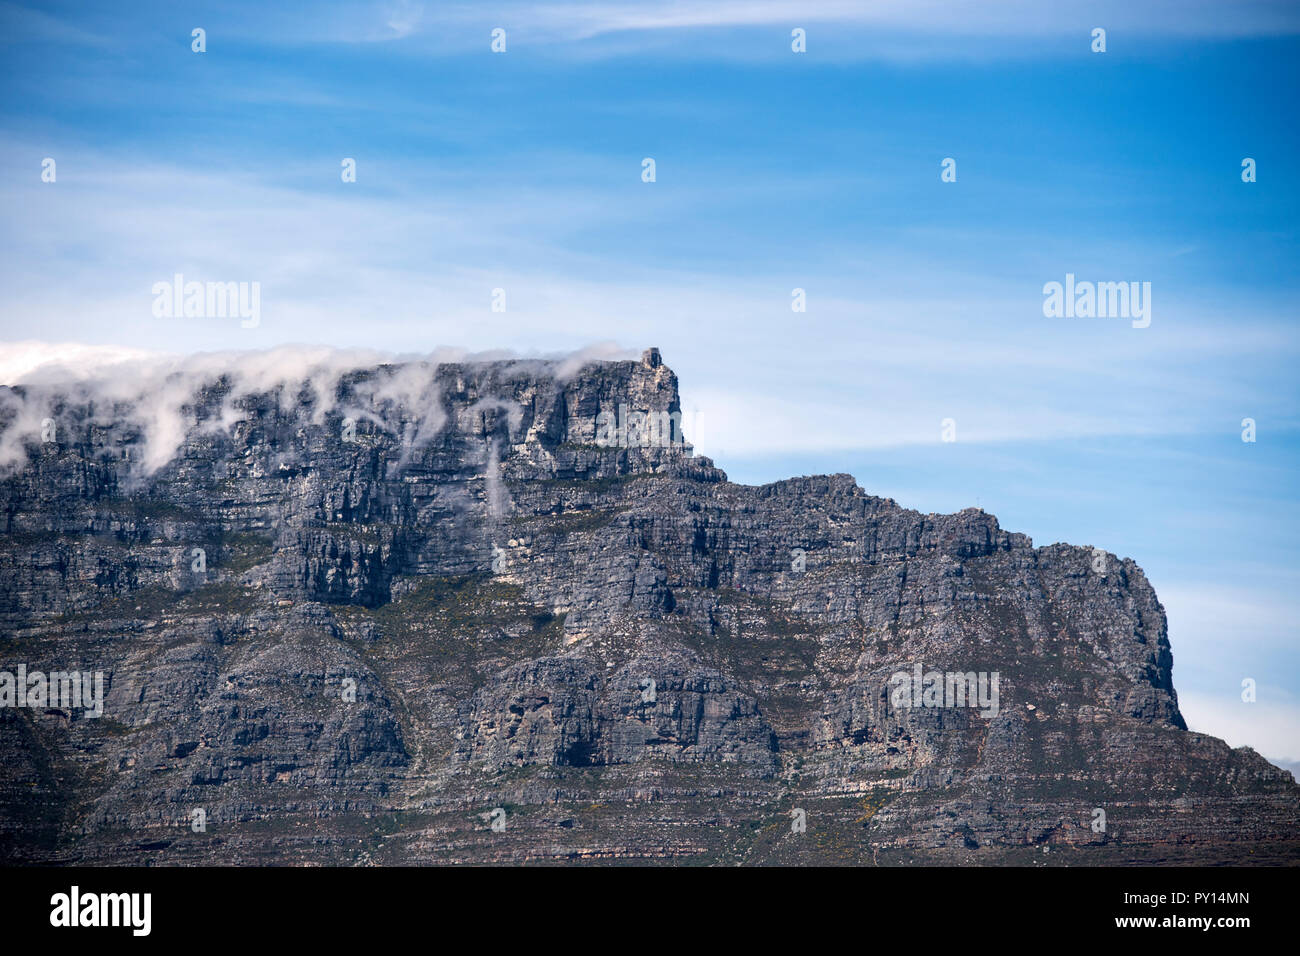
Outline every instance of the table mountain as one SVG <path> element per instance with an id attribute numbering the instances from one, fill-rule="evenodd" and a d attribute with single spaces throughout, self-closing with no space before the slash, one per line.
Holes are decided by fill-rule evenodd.
<path id="1" fill-rule="evenodd" d="M 1291 863 L 1300 861 L 1300 787 L 1254 752 L 1187 729 L 1177 703 L 1165 613 L 1139 565 L 1094 547 L 1034 544 L 980 510 L 925 515 L 867 493 L 846 475 L 795 478 L 758 487 L 735 484 L 684 440 L 676 377 L 653 348 L 638 361 L 422 360 L 365 364 L 328 355 L 249 355 L 57 377 L 0 390 L 0 672 L 102 674 L 102 715 L 60 697 L 0 708 L 0 859 L 13 862 L 120 864 L 653 861 L 699 863 Z"/>

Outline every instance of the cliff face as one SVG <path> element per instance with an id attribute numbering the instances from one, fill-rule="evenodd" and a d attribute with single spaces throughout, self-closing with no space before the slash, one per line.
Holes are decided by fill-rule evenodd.
<path id="1" fill-rule="evenodd" d="M 624 859 L 711 862 L 1296 862 L 1300 787 L 1257 755 L 1185 729 L 1172 682 L 1164 609 L 1137 564 L 1088 547 L 1035 547 L 981 511 L 926 516 L 869 495 L 843 474 L 740 487 L 683 443 L 675 376 L 652 349 L 641 361 L 566 366 L 540 362 L 413 363 L 342 370 L 321 380 L 251 386 L 235 374 L 169 379 L 144 399 L 127 389 L 37 386 L 1 390 L 0 670 L 103 672 L 102 717 L 69 706 L 0 707 L 0 860 L 110 863 L 367 862 Z"/>

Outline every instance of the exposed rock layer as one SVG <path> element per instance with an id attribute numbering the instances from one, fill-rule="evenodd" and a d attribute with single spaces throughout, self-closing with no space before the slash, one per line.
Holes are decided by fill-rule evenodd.
<path id="1" fill-rule="evenodd" d="M 55 440 L 21 439 L 26 458 L 0 485 L 0 670 L 104 672 L 103 717 L 61 707 L 0 709 L 0 859 L 113 863 L 572 861 L 821 862 L 1297 862 L 1300 787 L 1253 752 L 1187 730 L 1178 709 L 1164 610 L 1132 560 L 1061 544 L 1038 548 L 979 510 L 926 516 L 864 493 L 849 476 L 798 478 L 761 487 L 740 486 L 680 443 L 680 428 L 646 428 L 644 413 L 678 413 L 677 379 L 652 351 L 639 362 L 591 363 L 570 376 L 547 362 L 383 366 L 341 376 L 329 401 L 305 385 L 237 395 L 227 379 L 199 384 L 183 409 L 184 435 L 174 456 L 152 471 L 138 415 L 105 401 L 0 389 L 0 429 L 18 429 L 44 401 Z M 999 675 L 997 709 L 901 706 L 890 679 L 915 668 Z M 436 404 L 414 409 L 390 397 L 396 377 L 422 377 Z"/>

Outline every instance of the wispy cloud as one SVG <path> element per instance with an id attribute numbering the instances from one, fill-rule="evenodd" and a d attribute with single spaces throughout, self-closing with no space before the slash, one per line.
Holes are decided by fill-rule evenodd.
<path id="1" fill-rule="evenodd" d="M 544 35 L 584 39 L 620 32 L 705 28 L 815 24 L 847 24 L 896 31 L 924 30 L 928 34 L 1027 36 L 1058 35 L 1101 24 L 1148 33 L 1221 36 L 1275 35 L 1297 32 L 1300 20 L 1294 8 L 1282 2 L 1247 2 L 1233 5 L 1230 15 L 1220 3 L 1157 0 L 1139 5 L 1113 0 L 1064 0 L 1049 4 L 1028 0 L 1004 0 L 995 4 L 982 0 L 879 0 L 869 3 L 845 0 L 713 0 L 662 3 L 645 1 L 510 5 L 500 9 L 508 22 L 519 23 Z"/>
<path id="2" fill-rule="evenodd" d="M 1047 53 L 1034 42 L 1083 37 L 1099 25 L 1130 41 L 1140 37 L 1194 37 L 1210 39 L 1287 36 L 1300 32 L 1300 16 L 1294 4 L 1272 0 L 1243 0 L 1229 5 L 1211 0 L 1152 0 L 1138 5 L 1122 0 L 1003 0 L 994 4 L 983 0 L 793 0 L 601 0 L 589 3 L 534 3 L 511 0 L 490 5 L 462 2 L 421 3 L 416 0 L 323 1 L 304 11 L 293 4 L 269 5 L 241 0 L 200 15 L 217 44 L 229 40 L 259 45 L 362 44 L 392 43 L 443 54 L 486 50 L 491 29 L 504 28 L 516 46 L 557 54 L 565 51 L 635 53 L 639 49 L 672 56 L 675 48 L 662 42 L 669 35 L 677 45 L 687 41 L 693 54 L 726 59 L 774 56 L 786 46 L 792 27 L 815 30 L 811 42 L 833 58 L 1031 57 Z M 106 10 L 81 12 L 77 19 L 89 19 L 90 29 L 61 12 L 48 13 L 15 3 L 0 4 L 0 35 L 12 40 L 107 45 L 122 26 L 121 18 Z M 717 42 L 720 31 L 772 31 L 772 45 Z M 172 11 L 169 4 L 145 2 L 134 7 L 137 16 L 162 27 Z"/>
<path id="3" fill-rule="evenodd" d="M 684 376 L 700 422 L 694 439 L 701 452 L 738 455 L 884 447 L 939 441 L 941 420 L 953 417 L 963 442 L 1185 433 L 1229 427 L 1223 408 L 1247 408 L 1277 429 L 1292 415 L 1285 390 L 1271 391 L 1300 347 L 1285 318 L 1257 309 L 1248 330 L 1225 325 L 1200 302 L 1179 302 L 1176 288 L 1163 287 L 1151 329 L 1105 320 L 1069 323 L 1043 318 L 1038 282 L 984 272 L 925 251 L 955 244 L 926 233 L 909 249 L 889 235 L 881 245 L 853 243 L 783 277 L 757 276 L 721 261 L 713 270 L 596 255 L 570 236 L 619 230 L 640 201 L 623 186 L 484 189 L 448 170 L 451 193 L 416 178 L 397 182 L 383 167 L 362 166 L 381 186 L 357 190 L 336 182 L 329 158 L 311 168 L 255 167 L 221 173 L 82 151 L 67 155 L 65 179 L 51 187 L 17 171 L 37 151 L 9 148 L 0 160 L 7 171 L 0 194 L 15 216 L 0 237 L 10 292 L 0 310 L 0 332 L 14 338 L 34 326 L 57 327 L 70 340 L 148 349 L 162 336 L 181 349 L 229 349 L 308 341 L 361 346 L 380 339 L 394 349 L 419 351 L 434 347 L 568 349 L 614 336 L 632 349 L 657 344 Z M 218 321 L 154 317 L 150 287 L 178 273 L 192 280 L 260 282 L 263 320 L 256 330 Z M 1189 373 L 1220 367 L 1226 355 L 1252 373 L 1247 381 L 1210 381 Z M 709 208 L 704 191 L 663 201 L 684 214 Z M 1162 258 L 1134 238 L 1120 251 L 1122 261 Z M 806 287 L 808 312 L 791 311 L 791 288 Z M 990 225 L 985 244 L 1014 245 Z M 490 311 L 494 289 L 504 290 L 505 312 Z M 75 269 L 67 259 L 69 235 L 77 236 Z M 774 361 L 769 343 L 795 342 Z M 779 386 L 754 388 L 755 372 Z"/>

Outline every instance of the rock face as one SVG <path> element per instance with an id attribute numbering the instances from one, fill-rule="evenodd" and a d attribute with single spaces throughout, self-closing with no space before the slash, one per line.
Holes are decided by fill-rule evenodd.
<path id="1" fill-rule="evenodd" d="M 683 440 L 675 376 L 653 349 L 639 362 L 418 362 L 343 370 L 322 379 L 251 384 L 238 373 L 169 378 L 153 393 L 49 385 L 1 389 L 0 671 L 102 673 L 102 717 L 62 700 L 0 708 L 0 858 L 6 862 L 173 863 L 402 863 L 614 860 L 737 863 L 1298 862 L 1300 787 L 1252 751 L 1188 731 L 1179 712 L 1164 611 L 1138 565 L 1092 548 L 1034 545 L 981 511 L 926 516 L 865 493 L 845 474 L 738 486 Z"/>

